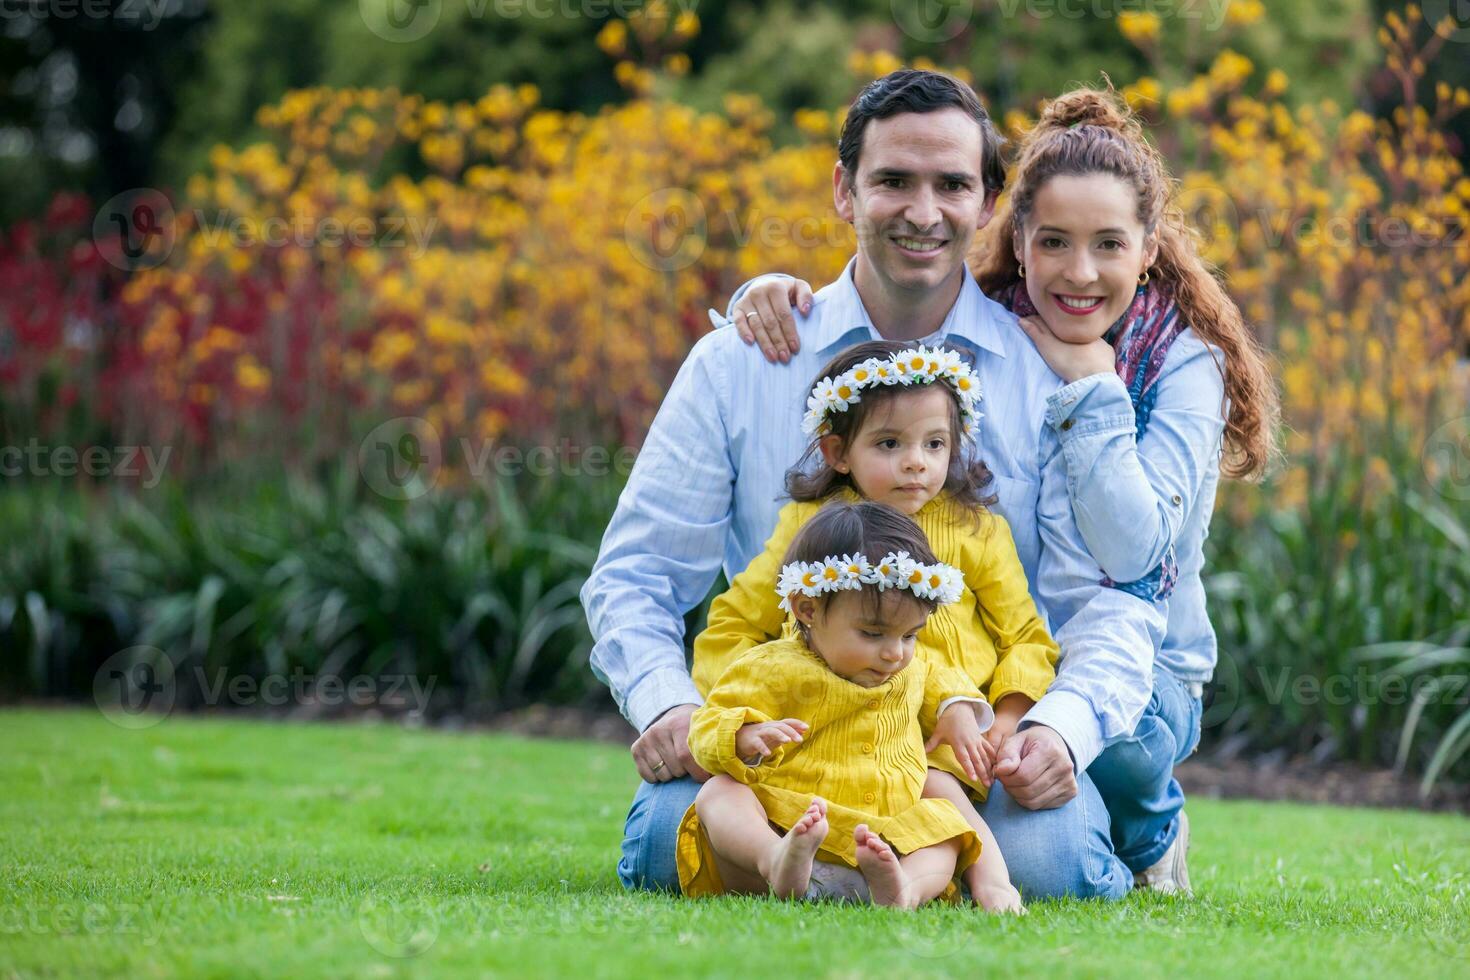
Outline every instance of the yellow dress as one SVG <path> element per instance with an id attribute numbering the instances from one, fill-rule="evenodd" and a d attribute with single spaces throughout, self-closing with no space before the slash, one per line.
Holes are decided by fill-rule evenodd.
<path id="1" fill-rule="evenodd" d="M 966 586 L 958 602 L 938 608 L 919 635 L 917 658 L 964 671 L 993 705 L 1009 693 L 1021 693 L 1038 702 L 1054 678 L 1059 649 L 1038 614 L 1007 521 L 995 513 L 982 514 L 978 525 L 943 492 L 914 514 L 938 560 L 961 570 Z M 692 674 L 696 686 L 705 696 L 724 670 L 744 652 L 773 638 L 794 636 L 775 590 L 783 558 L 795 534 L 816 514 L 823 502 L 790 502 L 780 511 L 777 526 L 763 550 L 711 605 L 707 628 L 695 639 Z M 949 746 L 941 746 L 931 757 L 930 766 L 949 772 L 968 785 L 973 796 L 983 800 L 986 789 L 965 775 Z M 855 503 L 863 498 L 846 489 L 832 499 Z"/>
<path id="2" fill-rule="evenodd" d="M 902 854 L 958 837 L 962 844 L 956 875 L 973 863 L 980 853 L 980 840 L 949 800 L 921 798 L 927 767 L 923 746 L 936 724 L 939 705 L 950 696 L 977 697 L 979 692 L 961 672 L 941 668 L 915 657 L 908 667 L 878 687 L 866 688 L 838 676 L 799 637 L 768 642 L 739 657 L 719 678 L 691 719 L 689 743 L 694 759 L 710 773 L 722 773 L 749 785 L 764 807 L 770 821 L 785 832 L 799 820 L 817 795 L 828 802 L 829 831 L 817 859 L 856 867 L 855 827 L 862 822 Z M 678 870 L 683 893 L 690 898 L 724 891 L 706 834 L 692 805 L 682 820 L 677 839 Z M 743 725 L 795 717 L 810 726 L 802 742 L 784 744 L 756 766 L 736 758 L 735 735 Z"/>

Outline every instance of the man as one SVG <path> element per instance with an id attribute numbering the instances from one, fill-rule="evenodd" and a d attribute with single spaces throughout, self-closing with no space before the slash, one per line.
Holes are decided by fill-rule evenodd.
<path id="1" fill-rule="evenodd" d="M 675 829 L 707 774 L 694 763 L 687 745 L 689 717 L 701 701 L 685 663 L 682 615 L 703 598 L 722 564 L 732 578 L 756 555 L 774 526 L 784 474 L 804 449 L 799 420 L 813 375 L 834 352 L 860 341 L 879 338 L 951 346 L 973 361 L 985 398 L 977 442 L 995 477 L 996 510 L 1007 518 L 1032 587 L 1063 651 L 1058 679 L 999 749 L 990 796 L 980 810 L 1001 845 L 1015 883 L 1026 896 L 1120 897 L 1134 878 L 1112 851 L 1107 813 L 1085 770 L 1106 744 L 1131 734 L 1151 695 L 1153 655 L 1164 619 L 1159 607 L 1104 586 L 1073 522 L 1058 441 L 1045 422 L 1046 398 L 1062 386 L 1008 312 L 982 295 L 964 264 L 972 236 L 990 220 L 1004 178 L 997 133 L 970 88 L 940 73 L 903 70 L 869 84 L 847 114 L 833 178 L 835 208 L 858 232 L 858 253 L 839 280 L 820 291 L 801 325 L 802 349 L 782 365 L 769 366 L 746 350 L 735 330 L 718 330 L 698 341 L 669 390 L 623 494 L 582 597 L 595 638 L 592 668 L 609 685 L 624 716 L 642 733 L 631 750 L 643 782 L 628 816 L 619 874 L 626 887 L 677 887 L 674 854 Z"/>

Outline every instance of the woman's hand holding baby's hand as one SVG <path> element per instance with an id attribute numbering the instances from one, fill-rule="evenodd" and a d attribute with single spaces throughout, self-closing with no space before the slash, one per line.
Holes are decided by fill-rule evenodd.
<path id="1" fill-rule="evenodd" d="M 782 720 L 744 725 L 736 733 L 736 756 L 742 760 L 757 757 L 763 759 L 774 753 L 777 748 L 786 743 L 801 743 L 809 727 L 805 722 L 792 718 Z"/>
<path id="2" fill-rule="evenodd" d="M 940 715 L 933 734 L 925 746 L 925 752 L 931 752 L 941 744 L 949 744 L 962 768 L 971 779 L 980 782 L 988 788 L 992 781 L 992 771 L 995 749 L 980 731 L 973 706 L 970 702 L 958 702 L 951 705 Z"/>
<path id="3" fill-rule="evenodd" d="M 1039 316 L 1020 318 L 1021 325 L 1051 369 L 1068 384 L 1096 374 L 1113 373 L 1116 369 L 1116 353 L 1111 345 L 1101 338 L 1087 343 L 1075 343 L 1060 340 Z"/>

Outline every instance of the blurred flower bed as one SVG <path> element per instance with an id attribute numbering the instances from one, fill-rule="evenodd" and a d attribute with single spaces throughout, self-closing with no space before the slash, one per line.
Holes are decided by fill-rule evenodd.
<path id="1" fill-rule="evenodd" d="M 348 648 L 374 665 L 419 657 L 492 704 L 504 689 L 472 678 L 543 657 L 570 664 L 585 656 L 585 625 L 562 616 L 509 647 L 458 626 L 481 590 L 575 612 L 575 591 L 616 495 L 619 477 L 565 471 L 533 488 L 476 468 L 486 446 L 636 446 L 690 345 L 709 328 L 704 312 L 750 275 L 779 268 L 824 283 L 840 272 L 854 241 L 830 205 L 840 106 L 798 112 L 799 142 L 772 145 L 773 115 L 755 98 L 731 93 L 721 113 L 702 113 L 660 97 L 660 79 L 688 71 L 680 51 L 699 23 L 653 4 L 599 36 L 629 99 L 592 117 L 540 109 L 534 88 L 494 87 L 476 102 L 440 103 L 389 90 L 301 90 L 258 112 L 264 139 L 214 151 L 208 168 L 171 199 L 167 227 L 126 276 L 104 261 L 89 202 L 61 198 L 44 220 L 11 228 L 0 241 L 0 432 L 6 444 L 172 446 L 168 493 L 140 494 L 124 480 L 82 482 L 56 497 L 43 479 L 8 479 L 0 521 L 13 545 L 0 562 L 0 634 L 14 682 L 31 691 L 84 691 L 85 666 L 53 669 L 62 643 L 79 664 L 144 641 L 178 654 L 259 666 L 283 649 L 270 614 L 227 638 L 162 629 L 159 595 L 194 596 L 216 579 L 244 606 L 288 582 L 299 510 L 343 524 L 318 526 L 323 540 L 375 526 L 383 555 L 414 553 L 416 576 L 442 560 L 413 550 L 411 527 L 473 538 L 479 578 L 423 607 L 432 623 L 402 642 L 366 627 L 384 606 L 374 574 L 341 591 L 335 630 L 295 631 L 291 656 L 325 662 Z M 1206 723 L 1218 751 L 1277 748 L 1437 774 L 1470 762 L 1470 425 L 1465 358 L 1470 349 L 1470 179 L 1442 127 L 1470 104 L 1470 92 L 1420 85 L 1424 65 L 1445 43 L 1416 10 L 1386 18 L 1378 38 L 1405 103 L 1386 120 L 1331 101 L 1291 103 L 1291 80 L 1230 50 L 1229 39 L 1265 14 L 1259 5 L 1232 5 L 1231 23 L 1198 65 L 1165 58 L 1154 47 L 1170 24 L 1149 13 L 1119 19 L 1119 29 L 1152 63 L 1151 73 L 1121 85 L 1180 177 L 1179 198 L 1249 319 L 1276 353 L 1285 411 L 1285 457 L 1265 486 L 1229 486 L 1212 535 L 1211 593 L 1223 658 Z M 404 416 L 428 425 L 444 458 L 436 489 L 406 503 L 377 498 L 360 482 L 332 505 L 289 503 L 216 515 L 208 502 L 222 484 L 324 482 L 355 461 L 366 432 Z M 522 518 L 565 539 L 570 564 L 494 570 L 503 530 Z M 596 689 L 580 667 L 518 696 L 568 698 Z M 851 55 L 852 89 L 900 64 L 883 50 Z M 142 562 L 156 535 L 198 551 L 182 564 Z M 546 503 L 531 517 L 508 517 L 505 502 L 526 493 Z M 325 557 L 308 593 L 325 597 L 337 586 Z M 1024 111 L 1001 113 L 1012 136 L 1029 123 Z M 1333 678 L 1349 678 L 1346 698 L 1327 693 Z"/>

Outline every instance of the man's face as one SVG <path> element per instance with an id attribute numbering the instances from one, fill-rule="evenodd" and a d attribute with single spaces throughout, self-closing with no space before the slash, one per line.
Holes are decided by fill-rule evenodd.
<path id="1" fill-rule="evenodd" d="M 858 229 L 859 259 L 882 287 L 922 292 L 950 282 L 963 265 L 975 231 L 989 222 L 995 203 L 981 184 L 982 138 L 978 122 L 956 107 L 928 113 L 905 113 L 870 121 L 865 130 L 856 173 L 849 176 L 839 166 L 834 174 L 835 204 L 839 214 Z"/>

